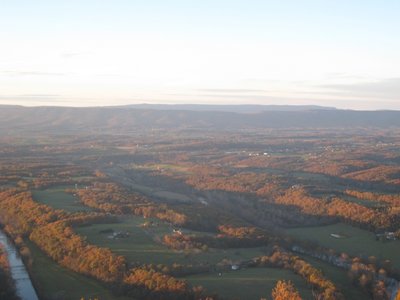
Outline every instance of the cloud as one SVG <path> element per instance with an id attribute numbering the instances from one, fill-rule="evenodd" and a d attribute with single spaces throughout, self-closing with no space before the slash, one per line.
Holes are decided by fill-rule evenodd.
<path id="1" fill-rule="evenodd" d="M 21 101 L 34 101 L 32 102 L 43 100 L 49 101 L 49 100 L 57 102 L 58 101 L 64 101 L 64 99 L 61 95 L 53 94 L 19 94 L 17 95 L 0 95 L 0 100 Z"/>
<path id="2" fill-rule="evenodd" d="M 242 104 L 311 104 L 317 104 L 326 100 L 328 104 L 332 99 L 309 99 L 308 97 L 299 95 L 287 96 L 280 95 L 258 94 L 257 93 L 251 94 L 219 93 L 207 93 L 202 94 L 188 93 L 166 93 L 165 95 L 171 103 L 178 100 L 183 98 L 187 100 L 191 103 L 209 103 L 226 104 L 232 102 Z"/>
<path id="3" fill-rule="evenodd" d="M 61 54 L 61 57 L 66 59 L 73 58 L 79 56 L 90 54 L 92 52 L 66 52 Z"/>
<path id="4" fill-rule="evenodd" d="M 65 53 L 61 54 L 61 57 L 66 58 L 71 58 L 77 56 L 78 56 L 82 53 L 76 53 L 70 52 L 72 53 Z"/>
<path id="5" fill-rule="evenodd" d="M 8 71 L 0 71 L 0 75 L 7 76 L 64 76 L 67 74 L 65 73 L 51 72 L 33 71 L 18 71 L 14 70 Z"/>
<path id="6" fill-rule="evenodd" d="M 322 88 L 327 90 L 327 93 L 335 93 L 342 96 L 359 97 L 363 98 L 364 97 L 380 99 L 387 99 L 400 100 L 400 78 L 389 78 L 383 80 L 366 82 L 362 82 L 350 84 L 335 84 L 319 85 L 318 87 Z"/>
<path id="7" fill-rule="evenodd" d="M 60 95 L 54 94 L 22 94 L 17 96 L 24 97 L 29 97 L 27 98 L 31 97 L 33 98 L 40 97 L 38 98 L 46 97 L 46 98 L 50 97 L 54 98 L 55 97 L 60 97 Z"/>
<path id="8" fill-rule="evenodd" d="M 339 72 L 331 72 L 325 74 L 325 78 L 329 80 L 334 79 L 344 79 L 363 80 L 367 80 L 372 78 L 370 77 L 365 76 L 350 74 L 351 73 Z"/>
<path id="9" fill-rule="evenodd" d="M 223 94 L 227 93 L 234 94 L 240 94 L 257 93 L 268 92 L 267 90 L 255 89 L 197 89 L 196 91 L 200 92 L 211 93 Z"/>

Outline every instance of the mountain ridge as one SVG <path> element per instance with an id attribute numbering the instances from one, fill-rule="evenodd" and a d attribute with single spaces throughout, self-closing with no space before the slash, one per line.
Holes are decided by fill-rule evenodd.
<path id="1" fill-rule="evenodd" d="M 378 127 L 382 128 L 395 127 L 400 127 L 400 111 L 361 111 L 330 109 L 317 109 L 290 111 L 264 111 L 253 113 L 244 113 L 225 111 L 166 110 L 123 107 L 83 107 L 85 108 L 48 106 L 36 107 L 8 106 L 0 106 L 0 132 L 4 133 L 21 132 L 55 132 L 60 134 L 78 132 L 128 133 L 134 131 L 150 129 L 191 129 L 230 130 L 258 128 L 337 128 Z"/>

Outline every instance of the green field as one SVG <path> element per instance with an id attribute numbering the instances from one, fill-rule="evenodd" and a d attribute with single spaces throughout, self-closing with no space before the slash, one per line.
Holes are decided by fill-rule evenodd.
<path id="1" fill-rule="evenodd" d="M 147 165 L 140 168 L 151 170 L 162 170 L 160 169 L 168 170 L 177 174 L 189 174 L 193 173 L 189 171 L 187 167 L 182 166 L 174 164 L 154 164 L 150 165 Z"/>
<path id="2" fill-rule="evenodd" d="M 389 259 L 395 268 L 400 268 L 400 258 L 399 253 L 400 245 L 400 241 L 376 241 L 374 233 L 341 223 L 337 224 L 317 227 L 313 227 L 290 229 L 285 232 L 298 239 L 302 239 L 315 242 L 325 247 L 333 249 L 337 251 L 359 256 L 374 256 L 380 260 Z M 344 235 L 344 238 L 335 238 L 329 235 L 332 233 L 338 233 Z"/>
<path id="3" fill-rule="evenodd" d="M 347 195 L 342 196 L 342 198 L 347 201 L 353 202 L 367 207 L 373 208 L 377 207 L 381 207 L 388 206 L 384 203 L 381 203 L 377 201 L 373 201 L 364 199 L 359 199 L 355 197 Z"/>
<path id="4" fill-rule="evenodd" d="M 262 248 L 236 249 L 221 250 L 211 249 L 207 252 L 195 253 L 184 253 L 170 249 L 162 244 L 158 241 L 163 235 L 172 233 L 172 229 L 167 225 L 160 222 L 158 227 L 154 227 L 147 229 L 141 228 L 140 225 L 147 220 L 136 216 L 121 218 L 121 223 L 105 224 L 96 224 L 89 226 L 76 228 L 75 231 L 79 234 L 86 237 L 89 243 L 110 249 L 115 253 L 126 257 L 128 261 L 133 262 L 161 264 L 170 265 L 174 263 L 189 264 L 194 263 L 209 263 L 214 264 L 219 262 L 224 259 L 229 259 L 235 261 L 247 260 L 264 254 Z M 115 231 L 127 231 L 131 234 L 128 238 L 115 239 L 109 238 L 109 234 L 100 233 L 101 230 L 112 229 Z"/>
<path id="5" fill-rule="evenodd" d="M 291 280 L 299 291 L 303 299 L 313 299 L 311 291 L 307 286 L 305 281 L 299 276 L 288 270 L 269 268 L 251 268 L 223 273 L 220 277 L 218 273 L 204 274 L 184 277 L 186 280 L 193 285 L 201 285 L 209 292 L 218 294 L 229 299 L 235 299 L 258 300 L 262 297 L 271 299 L 271 292 L 278 280 L 282 279 Z"/>
<path id="6" fill-rule="evenodd" d="M 87 211 L 91 211 L 92 209 L 82 204 L 77 197 L 65 192 L 65 189 L 73 187 L 71 186 L 57 186 L 59 187 L 54 187 L 43 190 L 36 190 L 32 191 L 33 199 L 38 202 L 49 206 L 55 209 L 62 209 L 69 212 Z"/>
<path id="7" fill-rule="evenodd" d="M 96 281 L 62 267 L 49 258 L 37 247 L 32 243 L 28 241 L 27 244 L 31 252 L 33 260 L 32 269 L 31 267 L 35 287 L 38 292 L 41 299 L 55 299 L 76 300 L 85 297 L 85 299 L 96 298 L 96 297 L 101 300 L 127 300 L 127 298 L 116 297 L 111 294 L 111 292 L 102 286 Z"/>
<path id="8" fill-rule="evenodd" d="M 361 300 L 370 299 L 370 296 L 359 288 L 353 285 L 350 281 L 346 270 L 333 266 L 328 263 L 315 259 L 311 258 L 307 256 L 302 256 L 301 254 L 302 259 L 303 259 L 309 263 L 314 267 L 321 270 L 325 276 L 327 278 L 332 281 L 335 285 L 342 292 L 346 299 L 357 300 Z"/>
<path id="9" fill-rule="evenodd" d="M 183 194 L 178 193 L 169 191 L 157 191 L 152 194 L 152 195 L 156 197 L 162 198 L 166 200 L 170 200 L 184 202 L 188 202 L 192 201 L 192 199 Z"/>

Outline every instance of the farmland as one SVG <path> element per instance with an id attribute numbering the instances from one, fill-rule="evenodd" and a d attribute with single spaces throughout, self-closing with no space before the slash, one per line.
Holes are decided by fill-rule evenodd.
<path id="1" fill-rule="evenodd" d="M 323 299 L 386 299 L 396 292 L 393 287 L 400 279 L 399 243 L 400 229 L 398 170 L 400 134 L 395 128 L 384 136 L 381 131 L 345 130 L 282 130 L 212 131 L 175 129 L 170 131 L 130 132 L 125 134 L 82 136 L 27 137 L 24 142 L 13 143 L 4 138 L 0 158 L 1 177 L 0 218 L 2 230 L 12 238 L 28 262 L 32 263 L 28 268 L 35 286 L 44 298 L 75 299 L 79 297 L 107 299 L 194 299 L 209 297 L 221 299 L 258 299 L 271 296 L 271 292 L 280 280 L 291 281 L 304 299 L 312 299 L 312 293 Z M 305 252 L 296 251 L 293 246 L 301 247 Z M 384 233 L 391 233 L 388 240 Z"/>
<path id="2" fill-rule="evenodd" d="M 141 225 L 147 220 L 140 217 L 126 217 L 120 219 L 120 222 L 108 224 L 99 224 L 77 228 L 76 232 L 85 237 L 92 244 L 111 249 L 114 253 L 125 256 L 131 262 L 138 262 L 150 264 L 162 264 L 171 265 L 175 263 L 186 264 L 216 264 L 224 259 L 232 261 L 239 261 L 248 260 L 252 258 L 264 254 L 263 248 L 226 249 L 227 250 L 211 249 L 205 252 L 183 251 L 178 251 L 170 249 L 160 242 L 163 235 L 172 232 L 173 228 L 161 222 L 158 226 L 150 228 L 142 228 Z M 109 237 L 110 233 L 100 233 L 108 230 L 111 229 L 116 232 L 128 232 L 130 237 L 114 239 Z M 189 233 L 192 231 L 184 231 Z"/>
<path id="3" fill-rule="evenodd" d="M 355 289 L 352 283 L 348 279 L 347 270 L 341 269 L 333 266 L 328 263 L 305 256 L 301 258 L 303 258 L 317 268 L 323 271 L 325 275 L 333 281 L 340 289 L 343 293 L 346 299 L 362 300 L 368 298 L 368 294 L 364 291 L 359 289 Z"/>
<path id="4" fill-rule="evenodd" d="M 81 297 L 90 298 L 98 297 L 105 300 L 126 300 L 126 298 L 121 297 L 117 297 L 97 282 L 86 277 L 78 274 L 60 266 L 46 256 L 32 243 L 27 243 L 32 256 L 33 262 L 31 269 L 31 275 L 34 279 L 34 283 L 40 297 L 44 299 L 80 299 Z"/>
<path id="5" fill-rule="evenodd" d="M 288 234 L 299 239 L 302 239 L 314 242 L 325 247 L 348 253 L 352 255 L 365 257 L 374 256 L 381 261 L 389 259 L 395 268 L 400 268 L 400 258 L 398 254 L 400 247 L 400 241 L 376 240 L 375 234 L 344 224 L 340 223 L 337 224 L 319 227 L 291 229 L 287 230 Z M 343 238 L 336 238 L 331 236 L 332 233 L 340 234 Z"/>
<path id="6" fill-rule="evenodd" d="M 65 189 L 73 187 L 71 186 L 58 186 L 60 187 L 55 187 L 42 190 L 34 190 L 32 193 L 34 199 L 38 202 L 49 206 L 55 209 L 61 209 L 69 212 L 90 211 L 90 208 L 81 204 L 78 198 L 70 194 L 65 192 Z"/>
<path id="7" fill-rule="evenodd" d="M 284 278 L 293 282 L 298 289 L 303 298 L 308 300 L 312 299 L 312 295 L 305 283 L 300 277 L 288 271 L 279 269 L 267 268 L 254 268 L 229 272 L 218 274 L 220 273 L 215 273 L 204 275 L 197 275 L 186 277 L 187 280 L 194 285 L 201 285 L 211 292 L 213 292 L 230 299 L 241 299 L 258 300 L 263 297 L 270 297 L 272 290 L 279 279 Z"/>

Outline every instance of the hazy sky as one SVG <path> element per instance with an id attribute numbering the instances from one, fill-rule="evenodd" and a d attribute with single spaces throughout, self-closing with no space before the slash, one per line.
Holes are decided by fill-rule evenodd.
<path id="1" fill-rule="evenodd" d="M 360 109 L 400 109 L 400 0 L 259 0 L 228 1 L 220 0 L 159 0 L 109 0 L 105 1 L 97 0 L 0 0 L 0 104 L 93 106 L 138 103 L 276 104 L 313 104 Z"/>

